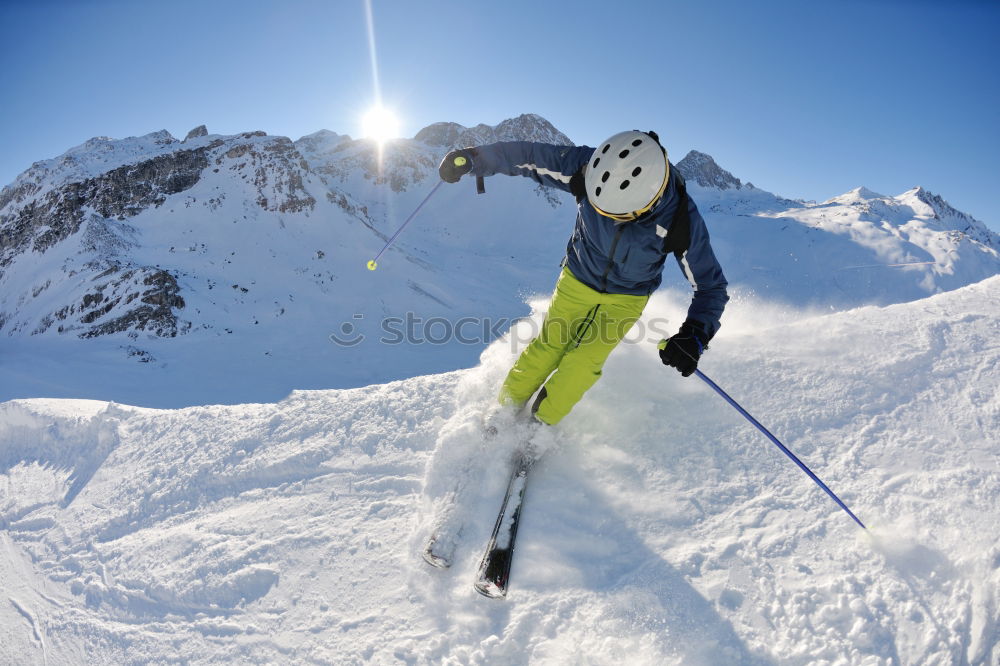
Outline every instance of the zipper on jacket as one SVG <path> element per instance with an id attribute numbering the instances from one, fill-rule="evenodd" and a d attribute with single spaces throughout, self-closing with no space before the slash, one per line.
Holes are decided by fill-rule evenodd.
<path id="1" fill-rule="evenodd" d="M 607 293 L 607 282 L 610 271 L 614 264 L 615 252 L 621 236 L 625 229 L 625 224 L 619 224 L 609 252 L 609 262 L 602 276 L 602 292 Z"/>

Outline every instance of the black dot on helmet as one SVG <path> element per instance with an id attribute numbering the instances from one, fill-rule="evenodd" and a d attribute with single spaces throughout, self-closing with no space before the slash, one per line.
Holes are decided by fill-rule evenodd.
<path id="1" fill-rule="evenodd" d="M 629 186 L 630 182 L 629 180 L 625 180 L 621 183 L 620 188 L 622 190 L 624 190 Z"/>
<path id="2" fill-rule="evenodd" d="M 609 149 L 610 148 L 610 144 L 606 144 L 602 150 L 602 154 L 606 153 Z"/>
<path id="3" fill-rule="evenodd" d="M 631 174 L 633 178 L 638 176 L 641 172 L 642 168 L 638 166 L 633 169 L 632 174 Z"/>
<path id="4" fill-rule="evenodd" d="M 630 151 L 627 148 L 619 153 L 619 158 L 623 159 L 628 156 Z"/>
<path id="5" fill-rule="evenodd" d="M 593 168 L 596 168 L 599 162 L 600 162 L 600 158 L 598 156 L 593 163 Z"/>
<path id="6" fill-rule="evenodd" d="M 607 181 L 610 176 L 610 172 L 606 171 L 605 171 L 601 178 L 602 183 Z"/>
<path id="7" fill-rule="evenodd" d="M 602 189 L 600 186 L 598 186 L 595 191 L 595 195 L 598 196 L 600 196 Z"/>
<path id="8" fill-rule="evenodd" d="M 634 141 L 633 139 L 632 146 L 634 147 L 638 146 L 642 143 L 642 139 L 635 139 Z"/>

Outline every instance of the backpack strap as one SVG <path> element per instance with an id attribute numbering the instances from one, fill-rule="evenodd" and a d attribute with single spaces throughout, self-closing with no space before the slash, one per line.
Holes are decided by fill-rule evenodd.
<path id="1" fill-rule="evenodd" d="M 571 177 L 569 183 L 570 192 L 576 199 L 579 204 L 582 200 L 586 198 L 585 173 L 588 164 L 586 161 Z"/>
<path id="2" fill-rule="evenodd" d="M 683 178 L 677 173 L 675 184 L 678 196 L 678 203 L 666 236 L 664 240 L 663 249 L 664 253 L 673 253 L 680 259 L 690 246 L 690 227 L 689 200 L 686 190 L 686 185 Z"/>

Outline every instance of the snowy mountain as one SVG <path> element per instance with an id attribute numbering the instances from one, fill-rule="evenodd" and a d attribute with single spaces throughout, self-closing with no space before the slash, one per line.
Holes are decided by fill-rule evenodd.
<path id="1" fill-rule="evenodd" d="M 219 137 L 198 126 L 180 142 L 165 131 L 121 140 L 97 137 L 54 159 L 36 163 L 0 194 L 0 350 L 0 398 L 35 396 L 87 396 L 158 406 L 279 399 L 293 389 L 357 386 L 474 365 L 483 348 L 529 310 L 526 300 L 551 290 L 575 215 L 571 197 L 521 179 L 489 178 L 486 195 L 477 196 L 470 181 L 441 189 L 372 273 L 363 267 L 437 182 L 436 165 L 448 148 L 501 140 L 571 141 L 543 118 L 529 114 L 493 126 L 438 123 L 383 147 L 325 130 L 294 140 L 255 132 Z M 716 249 L 737 298 L 755 296 L 789 305 L 831 309 L 909 301 L 979 281 L 1000 271 L 1000 239 L 986 227 L 920 187 L 897 197 L 883 197 L 861 189 L 820 204 L 786 200 L 741 181 L 703 154 L 694 151 L 676 163 L 709 223 Z M 684 289 L 685 281 L 669 265 L 665 287 Z M 449 334 L 460 326 L 480 333 L 458 342 Z M 394 344 L 401 336 L 419 344 Z"/>
<path id="2" fill-rule="evenodd" d="M 702 383 L 662 369 L 652 344 L 625 344 L 612 355 L 602 380 L 549 437 L 549 451 L 531 474 L 508 600 L 487 600 L 472 591 L 474 572 L 503 491 L 505 462 L 516 441 L 515 430 L 483 445 L 479 423 L 531 320 L 488 347 L 475 368 L 359 389 L 295 392 L 276 403 L 155 410 L 84 400 L 18 400 L 0 406 L 0 663 L 58 666 L 97 663 L 563 664 L 724 666 L 743 664 L 965 664 L 991 666 L 1000 662 L 1000 528 L 995 515 L 1000 496 L 1000 309 L 1000 275 L 970 286 L 904 304 L 778 319 L 775 307 L 754 299 L 736 300 L 702 367 L 802 457 L 871 528 L 864 533 L 791 463 Z M 463 474 L 471 478 L 454 519 L 466 522 L 452 570 L 430 569 L 418 555 L 437 501 Z M 640 327 L 682 315 L 686 299 L 667 291 L 655 295 Z"/>
<path id="3" fill-rule="evenodd" d="M 157 404 L 276 399 L 295 387 L 350 386 L 472 364 L 483 347 L 457 343 L 427 346 L 418 354 L 404 344 L 381 350 L 375 363 L 369 350 L 382 336 L 385 317 L 452 321 L 477 314 L 511 319 L 528 313 L 523 297 L 555 273 L 564 239 L 545 228 L 558 219 L 553 194 L 510 182 L 491 183 L 490 195 L 503 206 L 478 206 L 476 215 L 467 215 L 475 191 L 460 186 L 441 191 L 426 212 L 371 273 L 364 266 L 436 180 L 436 166 L 446 147 L 405 140 L 386 147 L 382 163 L 373 144 L 323 131 L 294 142 L 258 132 L 222 137 L 201 132 L 178 142 L 165 132 L 126 140 L 94 139 L 56 159 L 35 164 L 0 196 L 0 332 L 9 341 L 0 396 L 82 394 L 73 377 L 85 376 L 100 396 Z M 546 121 L 528 116 L 490 128 L 471 128 L 465 137 L 525 135 L 565 141 Z M 334 344 L 331 335 L 371 340 L 361 348 Z M 93 386 L 94 373 L 79 366 L 100 358 L 99 388 Z M 524 242 L 510 247 L 511 234 Z"/>

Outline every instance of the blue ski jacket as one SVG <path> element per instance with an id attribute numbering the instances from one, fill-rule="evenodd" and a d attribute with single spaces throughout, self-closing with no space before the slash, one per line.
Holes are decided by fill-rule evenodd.
<path id="1" fill-rule="evenodd" d="M 693 200 L 686 193 L 683 178 L 671 164 L 668 185 L 659 202 L 647 213 L 635 221 L 621 223 L 598 213 L 584 196 L 577 196 L 578 210 L 574 231 L 568 244 L 565 264 L 577 279 L 601 293 L 648 295 L 661 284 L 663 263 L 672 251 L 666 241 L 681 199 L 687 200 L 690 229 L 689 242 L 675 252 L 678 264 L 695 291 L 688 312 L 688 318 L 701 324 L 709 339 L 717 332 L 724 307 L 728 300 L 726 279 L 711 247 L 708 230 Z M 526 176 L 541 184 L 577 194 L 576 182 L 571 188 L 571 180 L 582 178 L 582 171 L 595 149 L 584 146 L 564 146 L 520 141 L 495 143 L 472 148 L 474 174 L 485 177 L 497 174 Z"/>

